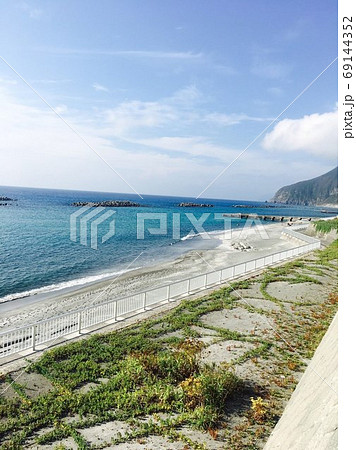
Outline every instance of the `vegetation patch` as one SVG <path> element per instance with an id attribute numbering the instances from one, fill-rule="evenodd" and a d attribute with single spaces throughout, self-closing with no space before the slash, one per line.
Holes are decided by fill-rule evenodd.
<path id="1" fill-rule="evenodd" d="M 339 231 L 338 230 L 338 218 L 335 218 L 331 220 L 321 220 L 314 222 L 315 230 L 318 232 L 326 234 L 333 230 Z"/>

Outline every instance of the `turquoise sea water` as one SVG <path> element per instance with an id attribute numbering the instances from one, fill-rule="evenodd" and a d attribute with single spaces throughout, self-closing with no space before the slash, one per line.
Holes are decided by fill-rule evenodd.
<path id="1" fill-rule="evenodd" d="M 214 208 L 181 208 L 177 206 L 181 201 L 197 202 L 195 199 L 145 195 L 143 200 L 132 194 L 116 194 L 112 193 L 0 187 L 0 196 L 6 196 L 17 200 L 0 207 L 0 302 L 38 292 L 70 286 L 127 270 L 132 261 L 139 256 L 130 268 L 138 267 L 173 258 L 194 247 L 208 247 L 214 244 L 199 238 L 185 239 L 191 230 L 197 233 L 185 213 L 193 213 L 198 220 L 204 213 L 209 214 L 203 224 L 204 228 L 207 232 L 224 229 L 224 221 L 215 218 L 215 214 L 249 212 L 272 215 L 318 217 L 325 217 L 320 208 L 288 206 L 282 205 L 269 209 L 261 208 L 265 203 L 209 199 L 199 199 L 199 203 L 212 203 Z M 98 229 L 99 244 L 97 249 L 90 248 L 90 233 L 86 246 L 70 239 L 70 215 L 79 209 L 71 206 L 71 202 L 84 201 L 121 200 L 123 199 L 137 202 L 145 206 L 125 208 L 110 208 L 114 213 L 109 220 L 103 222 Z M 167 234 L 150 234 L 147 228 L 158 228 L 159 222 L 152 219 L 146 222 L 145 231 L 145 239 L 137 239 L 137 213 L 167 213 Z M 179 236 L 173 236 L 172 222 L 174 213 L 176 221 L 179 213 L 180 231 Z M 109 230 L 113 219 L 116 233 L 102 244 L 101 239 Z M 244 221 L 232 220 L 233 228 L 243 226 Z M 231 206 L 235 204 L 243 204 L 249 207 L 240 209 Z"/>

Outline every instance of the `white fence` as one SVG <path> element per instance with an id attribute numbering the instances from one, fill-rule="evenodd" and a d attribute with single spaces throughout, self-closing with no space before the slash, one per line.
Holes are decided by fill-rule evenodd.
<path id="1" fill-rule="evenodd" d="M 292 249 L 279 252 L 231 266 L 172 283 L 143 292 L 133 294 L 133 295 L 64 314 L 35 324 L 0 333 L 0 358 L 21 352 L 34 350 L 44 344 L 53 344 L 59 338 L 70 335 L 74 336 L 89 331 L 89 328 L 111 321 L 123 320 L 134 313 L 138 313 L 164 302 L 173 301 L 204 289 L 215 286 L 257 270 L 311 251 L 320 248 L 320 241 L 311 237 L 297 233 L 296 229 L 306 228 L 306 226 L 299 226 L 292 229 L 284 229 L 283 233 L 286 237 L 303 241 L 304 244 Z"/>

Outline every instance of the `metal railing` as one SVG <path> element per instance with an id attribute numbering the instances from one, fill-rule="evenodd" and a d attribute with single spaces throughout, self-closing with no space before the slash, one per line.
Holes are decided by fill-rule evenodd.
<path id="1" fill-rule="evenodd" d="M 49 344 L 59 338 L 70 335 L 75 336 L 89 331 L 90 328 L 110 321 L 114 322 L 125 319 L 134 313 L 139 313 L 165 302 L 169 302 L 217 285 L 299 255 L 320 248 L 320 241 L 311 237 L 297 233 L 296 229 L 302 229 L 302 225 L 293 230 L 285 228 L 282 234 L 287 237 L 305 242 L 304 244 L 295 248 L 279 252 L 206 273 L 141 292 L 128 296 L 74 311 L 23 327 L 0 333 L 0 359 L 20 352 L 34 350 L 44 344 Z"/>

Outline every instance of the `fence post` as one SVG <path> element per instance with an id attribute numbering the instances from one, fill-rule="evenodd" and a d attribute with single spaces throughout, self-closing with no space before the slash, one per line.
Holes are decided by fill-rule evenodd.
<path id="1" fill-rule="evenodd" d="M 80 310 L 78 313 L 78 333 L 81 334 L 82 324 L 82 315 Z"/>
<path id="2" fill-rule="evenodd" d="M 204 287 L 206 290 L 207 286 L 207 274 L 205 274 L 204 277 Z"/>
<path id="3" fill-rule="evenodd" d="M 222 276 L 222 269 L 220 269 L 219 272 L 219 284 L 221 284 Z"/>
<path id="4" fill-rule="evenodd" d="M 190 278 L 188 280 L 187 293 L 189 296 L 190 292 Z"/>
<path id="5" fill-rule="evenodd" d="M 169 303 L 170 300 L 170 283 L 167 287 L 167 299 Z"/>
<path id="6" fill-rule="evenodd" d="M 34 352 L 36 349 L 36 327 L 38 326 L 34 325 L 32 327 L 32 348 Z"/>
<path id="7" fill-rule="evenodd" d="M 146 310 L 146 300 L 147 294 L 145 291 L 144 296 L 143 305 L 143 309 Z"/>
<path id="8" fill-rule="evenodd" d="M 118 302 L 116 299 L 114 306 L 114 321 L 117 321 L 117 316 L 118 306 Z"/>

